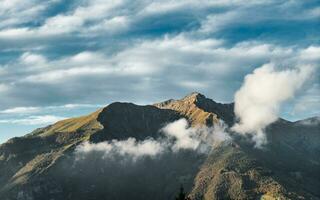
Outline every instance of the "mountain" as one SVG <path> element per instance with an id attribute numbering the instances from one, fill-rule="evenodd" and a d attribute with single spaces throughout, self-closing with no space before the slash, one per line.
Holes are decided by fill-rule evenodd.
<path id="1" fill-rule="evenodd" d="M 0 199 L 36 200 L 49 199 L 55 200 L 74 199 L 81 200 L 94 199 L 173 199 L 182 183 L 191 200 L 206 199 L 320 199 L 320 138 L 318 118 L 313 118 L 295 122 L 291 122 L 281 119 L 266 128 L 268 143 L 263 149 L 256 149 L 249 138 L 231 132 L 232 141 L 220 144 L 208 153 L 201 153 L 191 150 L 181 150 L 177 152 L 166 151 L 154 157 L 145 156 L 137 160 L 128 160 L 120 156 L 112 156 L 106 160 L 107 154 L 98 149 L 107 148 L 116 141 L 124 141 L 130 138 L 137 142 L 149 141 L 153 142 L 163 140 L 163 135 L 160 130 L 166 125 L 184 117 L 194 127 L 206 125 L 210 127 L 223 121 L 230 127 L 236 120 L 233 111 L 233 104 L 224 104 L 218 103 L 198 93 L 193 93 L 179 100 L 170 100 L 146 106 L 141 106 L 130 103 L 115 102 L 89 115 L 60 121 L 52 125 L 38 129 L 22 137 L 13 138 L 0 146 Z M 77 149 L 84 144 L 96 144 L 97 151 L 92 151 L 83 158 L 79 159 Z"/>

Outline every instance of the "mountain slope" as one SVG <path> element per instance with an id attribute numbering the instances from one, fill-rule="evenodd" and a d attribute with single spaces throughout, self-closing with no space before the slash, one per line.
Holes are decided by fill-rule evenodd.
<path id="1" fill-rule="evenodd" d="M 319 176 L 320 162 L 319 158 L 320 144 L 319 124 L 309 124 L 302 121 L 292 123 L 281 119 L 267 128 L 268 145 L 262 150 L 253 148 L 248 138 L 232 133 L 233 141 L 216 147 L 210 154 L 200 154 L 191 150 L 182 150 L 176 153 L 165 152 L 155 158 L 143 157 L 138 161 L 130 162 L 122 157 L 114 157 L 105 160 L 103 152 L 93 152 L 83 159 L 79 160 L 75 151 L 80 144 L 87 142 L 105 145 L 105 141 L 134 139 L 140 142 L 152 138 L 161 140 L 162 134 L 158 131 L 167 124 L 181 118 L 186 118 L 192 126 L 199 126 L 204 125 L 211 126 L 222 120 L 231 127 L 234 122 L 233 104 L 220 104 L 198 93 L 193 93 L 179 100 L 171 100 L 147 106 L 140 106 L 129 103 L 113 103 L 87 116 L 63 120 L 47 127 L 38 129 L 23 137 L 12 139 L 0 146 L 0 184 L 0 199 L 15 199 L 24 200 L 35 199 L 129 199 L 172 199 L 181 184 L 189 191 L 191 199 L 256 199 L 262 197 L 266 199 L 278 198 L 283 199 L 319 199 L 320 195 L 317 189 L 320 185 Z"/>

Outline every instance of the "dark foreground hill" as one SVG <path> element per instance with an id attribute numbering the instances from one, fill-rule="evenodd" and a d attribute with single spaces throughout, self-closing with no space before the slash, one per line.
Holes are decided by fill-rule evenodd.
<path id="1" fill-rule="evenodd" d="M 233 104 L 220 104 L 197 93 L 193 93 L 180 100 L 170 100 L 152 105 L 140 106 L 129 103 L 114 103 L 87 116 L 63 120 L 47 127 L 38 129 L 24 137 L 14 138 L 0 146 L 0 199 L 37 200 L 49 199 L 56 200 L 74 199 L 78 200 L 125 199 L 152 199 L 156 200 L 173 199 L 182 183 L 191 199 L 320 199 L 320 143 L 319 120 L 315 118 L 295 122 L 291 122 L 281 119 L 267 128 L 268 143 L 264 149 L 255 149 L 248 138 L 234 134 L 232 141 L 217 146 L 208 154 L 199 153 L 191 150 L 181 150 L 177 152 L 167 151 L 154 157 L 145 156 L 135 160 L 129 160 L 121 156 L 114 156 L 110 158 L 101 151 L 92 151 L 80 159 L 76 153 L 77 147 L 85 142 L 100 144 L 105 141 L 116 140 L 120 141 L 134 138 L 138 141 L 162 139 L 160 129 L 167 124 L 181 118 L 186 118 L 192 126 L 204 125 L 211 126 L 222 120 L 231 127 L 234 122 Z"/>

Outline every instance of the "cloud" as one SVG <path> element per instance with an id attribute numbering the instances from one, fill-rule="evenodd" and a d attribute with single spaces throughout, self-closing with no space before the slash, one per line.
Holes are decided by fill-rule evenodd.
<path id="1" fill-rule="evenodd" d="M 23 114 L 40 113 L 57 111 L 62 110 L 64 111 L 69 110 L 83 108 L 97 108 L 102 107 L 102 105 L 84 104 L 67 104 L 63 105 L 53 106 L 35 107 L 16 107 L 3 110 L 0 111 L 0 114 Z"/>
<path id="2" fill-rule="evenodd" d="M 230 102 L 233 98 L 233 94 L 239 87 L 244 76 L 258 66 L 271 62 L 279 64 L 295 65 L 300 62 L 312 65 L 319 63 L 318 44 L 319 27 L 317 23 L 318 9 L 316 4 L 299 1 L 279 2 L 274 0 L 254 1 L 232 0 L 222 1 L 174 1 L 168 0 L 160 2 L 150 1 L 141 1 L 134 3 L 127 1 L 105 1 L 99 0 L 67 1 L 53 0 L 47 1 L 33 0 L 27 1 L 17 0 L 5 1 L 0 4 L 0 44 L 1 48 L 0 69 L 0 93 L 5 97 L 0 99 L 0 109 L 4 110 L 16 107 L 41 107 L 50 105 L 67 104 L 71 102 L 99 104 L 115 101 L 130 101 L 138 103 L 151 103 L 167 98 L 175 98 L 196 90 L 213 98 L 217 101 Z M 315 104 L 310 105 L 306 114 L 315 109 Z"/>
<path id="3" fill-rule="evenodd" d="M 235 93 L 235 113 L 239 120 L 240 121 L 231 128 L 235 131 L 244 134 L 251 134 L 256 145 L 256 147 L 260 147 L 266 143 L 266 137 L 263 132 L 266 126 L 276 121 L 278 117 L 279 108 L 283 102 L 293 97 L 296 92 L 310 76 L 313 71 L 313 68 L 309 66 L 301 66 L 296 68 L 290 69 L 277 70 L 275 64 L 269 63 L 271 64 L 266 64 L 261 67 L 254 70 L 253 73 L 246 76 L 243 84 L 239 90 Z"/>
<path id="4" fill-rule="evenodd" d="M 315 116 L 320 115 L 320 86 L 319 81 L 314 84 L 308 88 L 305 89 L 302 94 L 299 95 L 299 97 L 295 98 L 293 103 L 294 105 L 291 114 L 295 116 L 299 114 L 301 117 L 301 115 L 305 118 L 312 116 Z M 317 80 L 319 80 L 319 77 L 317 77 Z M 298 119 L 300 118 L 296 118 L 296 120 Z"/>
<path id="5" fill-rule="evenodd" d="M 35 54 L 29 53 L 31 52 L 27 52 L 23 54 L 22 54 L 20 58 L 20 62 L 31 67 L 42 65 L 46 63 L 47 61 L 45 57 L 41 55 Z"/>
<path id="6" fill-rule="evenodd" d="M 315 7 L 310 9 L 303 3 L 297 1 L 283 2 L 280 3 L 276 1 L 253 1 L 249 3 L 243 1 L 239 1 L 237 5 L 225 10 L 225 12 L 218 13 L 214 13 L 207 15 L 205 19 L 201 21 L 201 25 L 198 31 L 208 34 L 209 33 L 222 32 L 227 29 L 231 29 L 234 27 L 242 27 L 246 28 L 253 25 L 258 28 L 259 27 L 263 27 L 263 24 L 276 21 L 279 22 L 293 21 L 298 24 L 300 21 L 317 19 L 319 15 L 319 8 Z M 301 15 L 296 15 L 297 11 L 301 12 Z M 231 6 L 233 4 L 230 2 L 227 3 Z"/>
<path id="7" fill-rule="evenodd" d="M 231 141 L 231 138 L 226 131 L 226 126 L 221 120 L 220 124 L 216 124 L 212 127 L 201 126 L 199 127 L 190 127 L 188 121 L 183 118 L 166 125 L 160 130 L 163 134 L 163 137 L 157 139 L 149 138 L 138 142 L 135 138 L 129 138 L 125 140 L 116 140 L 94 143 L 85 142 L 78 146 L 75 152 L 77 159 L 84 159 L 92 153 L 100 153 L 103 159 L 111 159 L 118 156 L 136 161 L 138 159 L 142 157 L 154 157 L 164 153 L 173 152 L 175 153 L 181 150 L 191 150 L 200 153 L 207 153 L 217 145 L 222 144 L 220 143 Z"/>
<path id="8" fill-rule="evenodd" d="M 148 99 L 147 104 L 160 99 L 175 97 L 196 90 L 213 97 L 218 101 L 232 101 L 232 95 L 240 85 L 242 78 L 256 67 L 271 61 L 280 65 L 295 65 L 300 62 L 312 65 L 318 62 L 317 53 L 318 46 L 312 46 L 304 48 L 283 47 L 274 44 L 262 43 L 255 41 L 237 43 L 237 45 L 225 46 L 224 40 L 195 38 L 185 34 L 168 35 L 161 38 L 145 40 L 137 42 L 128 47 L 122 49 L 115 53 L 109 54 L 102 51 L 83 51 L 71 55 L 53 58 L 34 52 L 25 52 L 15 61 L 2 65 L 0 76 L 2 84 L 10 86 L 6 91 L 8 100 L 4 99 L 0 100 L 3 109 L 20 106 L 38 106 L 38 104 L 66 104 L 75 99 L 80 103 L 87 103 L 92 101 L 96 103 L 126 100 L 141 103 L 143 94 L 148 94 L 154 99 Z M 133 91 L 137 94 L 134 98 L 128 94 Z M 171 88 L 174 93 L 170 93 L 166 88 Z M 222 86 L 225 90 L 216 90 Z M 88 94 L 92 94 L 95 100 L 91 98 Z M 310 52 L 314 52 L 312 58 Z M 38 88 L 38 90 L 31 89 Z"/>
<path id="9" fill-rule="evenodd" d="M 19 119 L 13 118 L 15 119 L 0 119 L 0 125 L 1 123 L 10 124 L 29 125 L 38 125 L 51 124 L 57 122 L 57 121 L 65 119 L 64 117 L 55 116 L 51 115 L 38 115 L 36 116 L 30 116 L 26 118 Z"/>
<path id="10" fill-rule="evenodd" d="M 174 138 L 175 140 L 171 147 L 174 152 L 178 151 L 181 149 L 190 149 L 195 150 L 202 153 L 210 151 L 213 148 L 221 143 L 231 141 L 231 137 L 227 132 L 227 127 L 222 120 L 217 124 L 211 127 L 206 126 L 202 126 L 190 127 L 188 121 L 183 118 L 167 125 L 161 129 L 165 135 L 169 138 Z"/>
<path id="11" fill-rule="evenodd" d="M 40 108 L 38 107 L 17 107 L 13 108 L 7 109 L 0 111 L 1 114 L 17 114 L 32 113 L 39 112 L 40 110 Z"/>
<path id="12" fill-rule="evenodd" d="M 319 62 L 320 60 L 320 47 L 318 46 L 309 46 L 308 48 L 304 49 L 300 52 L 300 58 L 305 61 L 314 62 Z"/>
<path id="13" fill-rule="evenodd" d="M 134 138 L 129 138 L 126 140 L 121 141 L 115 140 L 109 141 L 93 144 L 87 142 L 83 143 L 79 146 L 77 148 L 75 152 L 79 159 L 81 159 L 90 153 L 99 152 L 103 152 L 103 159 L 109 158 L 115 155 L 125 156 L 129 156 L 131 159 L 135 160 L 143 156 L 150 156 L 152 157 L 164 152 L 164 145 L 153 139 L 147 139 L 142 141 L 138 141 Z"/>
<path id="14" fill-rule="evenodd" d="M 320 125 L 320 116 L 315 116 L 317 117 L 310 118 L 303 120 L 297 121 L 296 123 L 300 125 L 311 126 L 316 126 Z"/>
<path id="15" fill-rule="evenodd" d="M 200 144 L 200 141 L 196 138 L 197 136 L 196 129 L 191 128 L 187 127 L 189 126 L 187 120 L 183 119 L 181 119 L 177 121 L 170 124 L 169 124 L 162 129 L 165 134 L 176 139 L 176 140 L 172 148 L 176 151 L 180 149 L 193 149 L 193 150 L 197 149 Z"/>
<path id="16" fill-rule="evenodd" d="M 0 9 L 0 18 L 1 22 L 0 24 L 0 28 L 7 28 L 5 27 L 15 26 L 30 22 L 31 21 L 37 21 L 43 17 L 39 16 L 49 7 L 54 5 L 54 4 L 58 2 L 58 0 L 41 1 L 42 0 L 31 0 L 27 1 L 21 0 L 4 0 L 1 2 Z"/>
<path id="17" fill-rule="evenodd" d="M 7 91 L 9 88 L 6 84 L 1 84 L 0 82 L 0 93 L 3 92 Z"/>
<path id="18" fill-rule="evenodd" d="M 117 7 L 123 5 L 125 1 L 113 1 L 110 3 L 103 1 L 97 0 L 92 1 L 87 1 L 79 2 L 75 9 L 63 14 L 59 14 L 45 19 L 41 26 L 28 27 L 10 28 L 3 29 L 0 33 L 0 38 L 7 39 L 13 39 L 17 37 L 28 39 L 33 38 L 47 38 L 61 36 L 71 33 L 80 33 L 85 34 L 87 30 L 101 31 L 103 29 L 98 27 L 107 26 L 105 30 L 111 31 L 115 31 L 111 29 L 117 29 L 117 22 L 122 27 L 125 22 L 124 17 L 109 15 L 112 14 L 116 14 L 116 12 L 109 12 L 113 9 L 117 9 Z M 47 7 L 46 4 L 40 3 L 34 0 L 32 4 L 28 6 L 33 6 L 34 14 L 36 14 L 36 11 L 41 9 L 43 10 Z M 35 3 L 38 3 L 38 9 L 36 9 Z M 94 24 L 89 27 L 84 24 Z M 23 19 L 19 19 L 21 24 Z"/>
<path id="19" fill-rule="evenodd" d="M 265 22 L 272 21 L 286 22 L 286 20 L 290 20 L 294 22 L 301 20 L 307 20 L 311 21 L 319 15 L 319 8 L 315 6 L 310 7 L 304 3 L 296 2 L 258 1 L 247 2 L 242 0 L 236 1 L 191 1 L 174 1 L 169 0 L 160 2 L 147 1 L 143 1 L 133 4 L 126 0 L 116 1 L 86 0 L 74 3 L 67 3 L 59 9 L 57 5 L 61 4 L 59 0 L 53 0 L 45 2 L 37 0 L 32 0 L 25 2 L 20 0 L 6 1 L 0 8 L 3 12 L 3 27 L 0 26 L 0 40 L 6 40 L 12 43 L 17 39 L 25 41 L 24 44 L 36 40 L 40 40 L 52 46 L 52 38 L 63 39 L 67 39 L 71 35 L 76 38 L 84 38 L 89 39 L 91 44 L 96 39 L 103 41 L 100 37 L 104 38 L 107 36 L 112 37 L 122 34 L 130 37 L 132 33 L 135 34 L 147 35 L 154 30 L 160 30 L 164 28 L 164 33 L 171 30 L 172 28 L 173 32 L 189 30 L 194 33 L 201 33 L 199 34 L 223 31 L 234 26 L 243 26 L 254 24 L 258 27 L 266 26 Z M 59 11 L 53 15 L 47 14 L 46 16 L 46 11 L 51 9 Z M 174 14 L 175 27 L 172 27 L 172 14 Z M 296 15 L 297 11 L 304 14 Z M 151 18 L 154 22 L 148 23 Z M 83 43 L 89 42 L 84 39 Z M 200 30 L 193 30 L 197 28 Z"/>

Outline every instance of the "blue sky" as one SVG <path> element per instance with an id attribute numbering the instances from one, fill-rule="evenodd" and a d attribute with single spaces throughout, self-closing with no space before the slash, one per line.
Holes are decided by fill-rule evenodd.
<path id="1" fill-rule="evenodd" d="M 320 103 L 320 82 L 319 78 L 320 48 L 320 2 L 311 0 L 307 1 L 293 0 L 289 1 L 273 0 L 246 1 L 242 0 L 186 1 L 133 1 L 117 0 L 113 1 L 99 0 L 64 1 L 60 0 L 3 0 L 0 6 L 0 143 L 11 137 L 27 134 L 35 128 L 44 126 L 64 118 L 85 114 L 114 101 L 128 101 L 140 104 L 147 104 L 173 98 L 179 98 L 193 91 L 198 91 L 219 102 L 232 102 L 236 91 L 240 88 L 245 76 L 264 64 L 273 63 L 279 70 L 305 64 L 314 66 L 316 70 L 295 97 L 284 104 L 281 109 L 281 117 L 293 120 L 319 115 Z"/>

